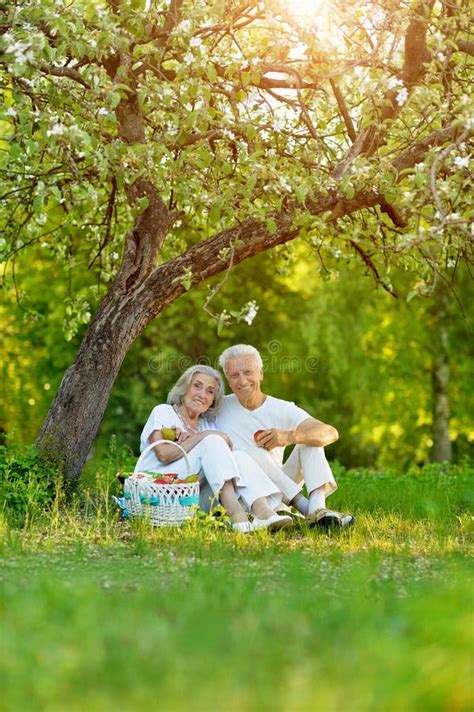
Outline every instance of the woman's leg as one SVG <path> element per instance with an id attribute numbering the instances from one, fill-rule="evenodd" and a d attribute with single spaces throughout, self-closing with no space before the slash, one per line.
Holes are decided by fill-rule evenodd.
<path id="1" fill-rule="evenodd" d="M 239 501 L 234 488 L 233 480 L 227 480 L 223 486 L 219 494 L 220 501 L 226 512 L 233 523 L 247 522 L 248 518 L 246 513 Z"/>
<path id="2" fill-rule="evenodd" d="M 261 520 L 267 519 L 273 516 L 275 512 L 269 505 L 266 497 L 262 497 L 255 500 L 251 506 L 251 513 L 257 518 Z"/>
<path id="3" fill-rule="evenodd" d="M 223 438 L 218 435 L 211 434 L 205 437 L 191 452 L 199 447 L 201 469 L 214 494 L 220 501 L 226 512 L 233 523 L 248 522 L 248 516 L 240 502 L 234 484 L 241 481 L 239 472 L 231 450 Z"/>

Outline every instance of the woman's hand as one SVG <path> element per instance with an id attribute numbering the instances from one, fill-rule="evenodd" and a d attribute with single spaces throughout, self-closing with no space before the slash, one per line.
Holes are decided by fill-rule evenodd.
<path id="1" fill-rule="evenodd" d="M 176 435 L 175 440 L 178 444 L 182 444 L 184 442 L 190 437 L 191 437 L 192 433 L 189 432 L 178 428 L 175 428 L 175 433 Z"/>

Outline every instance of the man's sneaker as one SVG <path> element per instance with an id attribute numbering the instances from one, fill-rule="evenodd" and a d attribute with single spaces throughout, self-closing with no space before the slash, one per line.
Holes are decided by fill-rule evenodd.
<path id="1" fill-rule="evenodd" d="M 310 528 L 317 526 L 326 529 L 333 527 L 341 528 L 353 525 L 355 521 L 355 517 L 350 514 L 342 514 L 338 512 L 321 508 L 306 517 L 306 522 Z"/>

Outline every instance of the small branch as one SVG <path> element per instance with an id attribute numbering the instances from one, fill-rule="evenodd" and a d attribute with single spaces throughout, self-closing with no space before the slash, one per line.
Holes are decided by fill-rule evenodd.
<path id="1" fill-rule="evenodd" d="M 335 81 L 331 77 L 330 83 L 340 111 L 347 129 L 350 138 L 353 143 L 356 139 L 357 134 L 349 112 L 344 98 L 338 86 Z"/>
<path id="2" fill-rule="evenodd" d="M 459 51 L 466 53 L 472 56 L 474 56 L 474 42 L 460 39 L 456 41 L 458 48 Z"/>
<path id="3" fill-rule="evenodd" d="M 38 68 L 42 73 L 59 77 L 63 77 L 68 78 L 80 84 L 87 89 L 92 89 L 91 85 L 82 77 L 80 73 L 75 70 L 71 68 L 65 67 L 57 67 L 53 65 L 41 64 Z"/>
<path id="4" fill-rule="evenodd" d="M 377 269 L 370 256 L 353 240 L 349 239 L 348 241 L 359 255 L 372 273 L 374 277 L 376 283 L 381 285 L 383 289 L 396 299 L 398 296 L 392 289 L 392 288 L 388 285 L 381 279 Z"/>

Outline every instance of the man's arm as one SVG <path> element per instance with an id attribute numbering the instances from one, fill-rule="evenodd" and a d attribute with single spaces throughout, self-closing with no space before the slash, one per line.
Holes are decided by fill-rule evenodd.
<path id="1" fill-rule="evenodd" d="M 339 435 L 337 430 L 332 426 L 310 417 L 303 421 L 293 430 L 286 431 L 282 430 L 274 429 L 265 430 L 260 436 L 257 441 L 258 446 L 263 447 L 269 451 L 275 447 L 284 447 L 295 444 L 299 444 L 317 447 L 324 447 L 338 440 Z"/>

